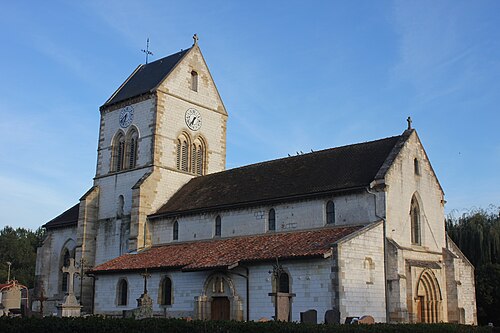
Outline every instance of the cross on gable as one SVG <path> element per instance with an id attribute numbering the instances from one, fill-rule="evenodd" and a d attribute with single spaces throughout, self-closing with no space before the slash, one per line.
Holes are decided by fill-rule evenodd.
<path id="1" fill-rule="evenodd" d="M 64 273 L 68 273 L 69 277 L 69 281 L 68 294 L 73 294 L 74 292 L 74 276 L 75 274 L 79 274 L 79 270 L 75 265 L 75 259 L 71 258 L 68 260 L 70 261 L 68 266 L 62 267 L 62 272 Z"/>

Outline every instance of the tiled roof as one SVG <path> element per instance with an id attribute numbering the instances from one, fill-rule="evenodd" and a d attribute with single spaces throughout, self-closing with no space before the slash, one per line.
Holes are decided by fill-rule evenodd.
<path id="1" fill-rule="evenodd" d="M 53 228 L 76 226 L 78 222 L 79 212 L 79 203 L 78 203 L 50 221 L 46 223 L 43 227 L 48 229 Z"/>
<path id="2" fill-rule="evenodd" d="M 166 77 L 177 64 L 190 49 L 186 49 L 150 63 L 144 65 L 140 65 L 122 85 L 105 103 L 101 108 L 147 93 L 156 88 L 161 81 Z"/>
<path id="3" fill-rule="evenodd" d="M 303 231 L 298 231 L 282 233 L 270 233 L 262 235 L 257 235 L 176 243 L 151 248 L 137 254 L 126 254 L 102 264 L 93 269 L 93 273 L 106 273 L 129 270 L 181 269 L 185 271 L 224 268 L 234 265 L 263 261 L 271 261 L 277 259 L 293 259 L 317 257 L 321 257 L 328 253 L 333 244 L 348 235 L 362 228 L 362 226 L 339 226 Z"/>
<path id="4" fill-rule="evenodd" d="M 159 210 L 150 217 L 179 215 L 183 213 L 196 212 L 271 202 L 275 200 L 309 196 L 366 187 L 373 181 L 386 160 L 396 148 L 398 142 L 405 140 L 406 132 L 402 135 L 374 141 L 334 148 L 276 160 L 255 164 L 194 178 L 177 191 Z"/>

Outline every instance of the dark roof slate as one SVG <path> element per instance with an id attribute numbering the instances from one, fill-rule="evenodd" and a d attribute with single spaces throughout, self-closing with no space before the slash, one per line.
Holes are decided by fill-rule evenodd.
<path id="1" fill-rule="evenodd" d="M 53 228 L 76 226 L 78 222 L 79 212 L 79 203 L 78 203 L 50 221 L 46 223 L 43 227 L 48 229 Z"/>
<path id="2" fill-rule="evenodd" d="M 403 136 L 395 136 L 379 140 L 324 150 L 286 158 L 255 164 L 194 178 L 182 187 L 154 214 L 149 217 L 181 215 L 179 214 L 197 212 L 204 210 L 227 208 L 243 205 L 266 203 L 282 199 L 330 193 L 343 190 L 358 189 L 368 186 L 375 178 L 379 170 L 400 140 Z"/>
<path id="3" fill-rule="evenodd" d="M 139 66 L 124 83 L 105 103 L 101 108 L 138 96 L 149 92 L 158 86 L 161 82 L 171 71 L 190 49 L 189 48 L 150 63 Z"/>

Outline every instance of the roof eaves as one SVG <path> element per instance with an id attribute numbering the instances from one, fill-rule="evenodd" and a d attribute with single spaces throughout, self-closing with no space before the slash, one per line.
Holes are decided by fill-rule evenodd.
<path id="1" fill-rule="evenodd" d="M 258 206 L 266 204 L 275 204 L 283 201 L 307 199 L 311 198 L 322 197 L 330 194 L 352 192 L 363 190 L 367 187 L 365 185 L 348 188 L 330 190 L 326 191 L 279 197 L 267 199 L 257 200 L 243 202 L 228 204 L 190 209 L 179 211 L 172 211 L 148 215 L 148 219 L 153 219 L 174 217 L 185 215 L 191 215 L 214 211 L 249 207 L 254 206 Z"/>

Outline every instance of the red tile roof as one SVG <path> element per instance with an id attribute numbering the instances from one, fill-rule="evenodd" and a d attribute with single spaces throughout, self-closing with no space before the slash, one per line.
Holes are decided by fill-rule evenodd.
<path id="1" fill-rule="evenodd" d="M 259 261 L 270 261 L 276 258 L 283 259 L 292 259 L 316 257 L 321 257 L 328 253 L 333 243 L 362 228 L 362 226 L 344 226 L 342 227 L 327 227 L 319 229 L 281 233 L 271 233 L 267 234 L 197 241 L 191 242 L 175 243 L 151 248 L 136 254 L 126 254 L 95 267 L 91 272 L 98 273 L 106 273 L 129 270 L 180 269 L 185 271 L 223 268 L 240 263 L 249 263 Z"/>

